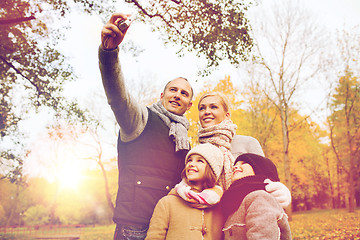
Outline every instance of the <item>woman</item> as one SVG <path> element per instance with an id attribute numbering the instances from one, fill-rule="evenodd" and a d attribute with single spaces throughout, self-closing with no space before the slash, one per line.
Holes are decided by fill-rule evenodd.
<path id="1" fill-rule="evenodd" d="M 219 147 L 224 153 L 224 170 L 219 179 L 219 183 L 225 191 L 230 187 L 231 183 L 232 169 L 236 158 L 240 155 L 246 153 L 253 153 L 264 157 L 264 153 L 258 141 L 254 137 L 240 135 L 236 135 L 237 126 L 230 120 L 230 105 L 225 95 L 218 92 L 209 92 L 201 96 L 198 104 L 200 127 L 198 135 L 200 143 L 204 143 L 209 142 Z M 275 197 L 282 207 L 287 207 L 291 201 L 291 195 L 286 186 L 279 182 L 272 182 L 266 186 L 266 190 Z"/>
<path id="2" fill-rule="evenodd" d="M 202 95 L 199 101 L 198 107 L 200 124 L 201 124 L 200 134 L 204 132 L 206 128 L 212 127 L 219 124 L 225 120 L 230 120 L 227 124 L 233 129 L 233 133 L 235 133 L 237 126 L 231 122 L 230 118 L 230 111 L 229 107 L 230 105 L 226 97 L 222 94 L 218 92 L 209 92 Z M 261 147 L 259 142 L 254 138 L 250 136 L 238 135 L 234 135 L 231 141 L 231 152 L 234 156 L 234 158 L 243 153 L 253 153 L 259 155 L 264 156 L 264 153 Z"/>

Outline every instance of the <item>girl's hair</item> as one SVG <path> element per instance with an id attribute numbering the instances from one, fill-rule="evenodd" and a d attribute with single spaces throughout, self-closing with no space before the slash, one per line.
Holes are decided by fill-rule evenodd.
<path id="1" fill-rule="evenodd" d="M 201 102 L 204 98 L 212 96 L 219 97 L 220 99 L 220 101 L 226 113 L 230 111 L 230 104 L 228 99 L 223 93 L 217 92 L 208 92 L 206 93 L 205 93 L 200 97 L 198 105 L 198 110 Z"/>
<path id="2" fill-rule="evenodd" d="M 202 184 L 202 189 L 197 189 L 200 190 L 201 190 L 214 187 L 216 184 L 217 180 L 216 176 L 206 159 L 205 159 L 207 164 L 206 165 L 204 174 L 204 178 Z M 181 178 L 185 180 L 188 185 L 192 186 L 193 185 L 190 180 L 189 182 L 186 176 L 186 166 L 181 173 Z M 187 160 L 186 158 L 186 162 L 187 164 Z M 189 158 L 191 156 L 190 154 Z M 196 154 L 195 152 L 194 154 Z"/>

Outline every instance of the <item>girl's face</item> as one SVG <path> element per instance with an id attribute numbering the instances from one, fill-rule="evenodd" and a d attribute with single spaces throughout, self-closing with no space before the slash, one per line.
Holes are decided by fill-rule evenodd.
<path id="1" fill-rule="evenodd" d="M 245 177 L 247 176 L 251 176 L 255 175 L 255 174 L 251 165 L 242 161 L 238 161 L 234 166 L 233 170 L 232 181 L 233 182 L 240 179 Z"/>
<path id="2" fill-rule="evenodd" d="M 205 173 L 205 169 L 208 164 L 206 160 L 201 156 L 197 154 L 193 154 L 188 157 L 187 162 L 185 167 L 186 175 L 186 176 L 189 182 L 192 182 L 193 185 L 197 187 L 201 187 L 204 180 Z"/>
<path id="3" fill-rule="evenodd" d="M 225 111 L 225 110 L 221 102 L 221 100 L 219 96 L 208 96 L 203 99 L 199 104 L 198 111 L 199 109 L 199 119 L 200 123 L 203 128 L 210 127 L 220 123 L 224 120 L 230 118 L 230 113 Z"/>

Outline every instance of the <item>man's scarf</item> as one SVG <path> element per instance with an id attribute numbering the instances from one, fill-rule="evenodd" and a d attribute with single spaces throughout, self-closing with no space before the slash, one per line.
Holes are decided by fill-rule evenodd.
<path id="1" fill-rule="evenodd" d="M 225 120 L 218 124 L 210 127 L 204 128 L 200 127 L 198 135 L 199 139 L 199 143 L 204 143 L 208 142 L 219 147 L 223 151 L 224 155 L 224 167 L 219 179 L 219 183 L 222 188 L 226 190 L 230 187 L 231 183 L 232 170 L 235 160 L 230 151 L 231 147 L 231 142 L 233 138 L 236 133 L 237 126 L 229 119 L 225 119 Z"/>
<path id="2" fill-rule="evenodd" d="M 188 131 L 190 124 L 189 122 L 184 115 L 179 116 L 179 115 L 174 114 L 165 109 L 161 102 L 159 101 L 150 106 L 151 110 L 156 113 L 169 128 L 169 137 L 175 142 L 176 146 L 176 152 L 180 151 L 181 150 L 188 150 L 190 149 L 190 145 L 188 137 Z"/>

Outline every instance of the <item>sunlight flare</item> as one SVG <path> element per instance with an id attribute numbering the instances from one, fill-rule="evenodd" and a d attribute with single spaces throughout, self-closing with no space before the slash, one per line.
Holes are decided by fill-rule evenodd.
<path id="1" fill-rule="evenodd" d="M 78 187 L 82 180 L 82 170 L 80 166 L 74 161 L 72 162 L 64 163 L 59 170 L 56 175 L 58 175 L 56 177 L 59 183 L 60 187 L 60 189 L 70 189 L 77 190 Z"/>

